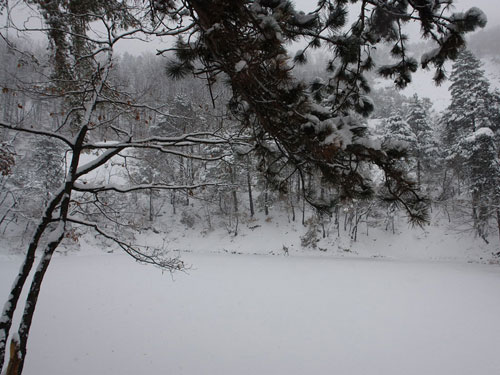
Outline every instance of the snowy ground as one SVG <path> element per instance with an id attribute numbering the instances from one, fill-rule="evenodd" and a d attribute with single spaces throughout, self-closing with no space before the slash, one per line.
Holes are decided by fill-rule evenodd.
<path id="1" fill-rule="evenodd" d="M 151 267 L 138 265 L 126 256 L 114 254 L 87 254 L 55 257 L 47 275 L 34 321 L 25 375 L 190 374 L 348 374 L 421 375 L 472 374 L 491 375 L 500 373 L 500 323 L 500 267 L 493 265 L 416 261 L 408 262 L 383 259 L 339 259 L 330 257 L 211 254 L 184 254 L 183 258 L 194 267 L 188 274 L 176 274 L 173 278 Z M 0 261 L 0 299 L 4 299 L 20 259 L 4 260 Z"/>
<path id="2" fill-rule="evenodd" d="M 318 225 L 316 248 L 301 246 L 301 239 L 309 229 L 309 225 L 303 226 L 299 218 L 294 222 L 290 221 L 285 212 L 277 211 L 266 217 L 259 213 L 255 219 L 241 219 L 237 236 L 223 228 L 222 224 L 210 231 L 203 229 L 202 219 L 192 228 L 188 228 L 179 221 L 179 215 L 162 218 L 163 223 L 157 227 L 159 232 L 145 231 L 135 236 L 137 242 L 165 248 L 172 251 L 181 250 L 202 254 L 215 253 L 274 255 L 284 255 L 284 247 L 288 249 L 289 254 L 300 256 L 309 255 L 340 258 L 380 258 L 409 261 L 447 261 L 467 263 L 487 263 L 500 261 L 492 255 L 500 250 L 500 246 L 497 233 L 492 229 L 489 238 L 489 244 L 474 236 L 470 228 L 449 222 L 439 213 L 435 211 L 431 219 L 431 225 L 411 228 L 404 216 L 395 217 L 395 230 L 385 230 L 383 219 L 379 219 L 377 225 L 360 223 L 356 241 L 349 236 L 349 225 L 345 231 L 342 217 L 339 233 L 333 221 L 325 224 L 326 239 L 322 237 L 322 228 Z M 84 250 L 91 251 L 100 245 L 90 239 L 87 245 L 83 245 Z"/>
<path id="3" fill-rule="evenodd" d="M 308 229 L 298 221 L 291 223 L 286 212 L 275 210 L 271 216 L 260 216 L 255 219 L 240 218 L 238 236 L 232 235 L 222 223 L 208 231 L 202 218 L 190 229 L 180 222 L 181 215 L 164 215 L 153 230 L 136 233 L 136 241 L 161 246 L 179 256 L 193 268 L 186 274 L 180 272 L 172 277 L 151 266 L 142 266 L 86 233 L 80 243 L 55 257 L 47 273 L 36 312 L 29 344 L 25 375 L 73 375 L 156 374 L 197 375 L 201 374 L 236 375 L 252 374 L 427 375 L 496 375 L 500 373 L 500 292 L 500 265 L 492 253 L 498 251 L 498 239 L 492 234 L 489 246 L 440 217 L 433 218 L 431 226 L 410 230 L 403 217 L 397 219 L 394 234 L 382 226 L 360 225 L 357 242 L 342 230 L 339 238 L 333 224 L 326 225 L 327 238 L 318 237 L 316 248 L 301 248 L 301 238 Z M 0 302 L 4 302 L 22 257 L 7 240 L 0 243 Z"/>

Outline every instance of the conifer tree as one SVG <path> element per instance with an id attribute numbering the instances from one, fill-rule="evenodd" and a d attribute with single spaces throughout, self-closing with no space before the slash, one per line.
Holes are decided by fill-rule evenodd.
<path id="1" fill-rule="evenodd" d="M 397 161 L 398 167 L 408 172 L 414 168 L 413 158 L 410 154 L 411 150 L 416 142 L 415 136 L 412 131 L 408 123 L 398 111 L 393 111 L 390 117 L 382 122 L 382 140 L 385 147 L 393 150 L 392 155 Z"/>
<path id="2" fill-rule="evenodd" d="M 467 50 L 463 50 L 453 65 L 450 77 L 451 84 L 449 89 L 451 96 L 451 102 L 444 115 L 444 144 L 449 150 L 449 155 L 453 154 L 460 140 L 474 132 L 479 127 L 477 122 L 489 115 L 484 112 L 485 105 L 492 100 L 489 91 L 489 83 L 484 76 L 484 72 L 481 68 L 481 61 L 475 57 L 473 53 Z"/>
<path id="3" fill-rule="evenodd" d="M 492 218 L 496 218 L 498 227 L 500 231 L 500 163 L 497 144 L 496 146 L 493 131 L 487 127 L 482 127 L 462 141 L 463 157 L 469 180 L 469 191 L 471 195 L 472 203 L 472 213 L 474 228 L 478 236 L 487 241 L 489 223 Z"/>
<path id="4" fill-rule="evenodd" d="M 429 117 L 422 101 L 416 93 L 409 104 L 408 113 L 406 120 L 411 130 L 413 142 L 410 146 L 409 152 L 413 157 L 415 161 L 415 168 L 418 188 L 421 188 L 422 184 L 422 172 L 424 169 L 428 171 L 432 169 L 433 163 L 437 155 L 437 145 L 434 139 L 434 132 L 430 122 Z"/>
<path id="5" fill-rule="evenodd" d="M 417 141 L 413 132 L 408 123 L 402 116 L 399 112 L 393 111 L 390 117 L 384 122 L 383 129 L 383 142 L 391 142 L 395 145 L 399 143 L 406 148 L 408 148 L 410 144 L 413 144 Z"/>
<path id="6" fill-rule="evenodd" d="M 500 124 L 498 111 L 499 103 L 498 93 L 492 93 L 488 82 L 481 67 L 481 62 L 470 51 L 464 50 L 460 54 L 452 69 L 450 91 L 452 99 L 450 105 L 443 116 L 443 143 L 447 160 L 454 171 L 459 185 L 464 183 L 466 187 L 466 193 L 470 194 L 473 226 L 477 235 L 486 240 L 488 233 L 488 226 L 491 219 L 495 216 L 499 223 L 500 215 L 498 208 L 499 200 L 500 172 L 498 158 L 498 135 L 494 135 Z"/>
<path id="7" fill-rule="evenodd" d="M 489 83 L 485 77 L 484 72 L 481 68 L 481 62 L 469 50 L 462 50 L 453 66 L 450 79 L 452 83 L 450 87 L 451 103 L 444 113 L 441 119 L 443 152 L 447 163 L 453 171 L 456 178 L 459 194 L 461 185 L 471 177 L 465 167 L 468 161 L 464 157 L 469 154 L 464 148 L 467 144 L 464 140 L 482 127 L 487 127 L 496 132 L 500 125 L 500 117 L 499 110 L 500 97 L 495 92 L 491 94 Z"/>

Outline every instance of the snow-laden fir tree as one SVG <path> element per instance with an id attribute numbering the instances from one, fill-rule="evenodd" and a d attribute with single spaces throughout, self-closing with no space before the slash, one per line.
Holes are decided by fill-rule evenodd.
<path id="1" fill-rule="evenodd" d="M 500 163 L 498 151 L 493 131 L 488 127 L 481 127 L 464 139 L 461 143 L 462 155 L 469 180 L 468 186 L 472 201 L 472 215 L 474 228 L 477 235 L 487 241 L 489 225 L 492 218 L 496 219 L 500 236 Z"/>
<path id="2" fill-rule="evenodd" d="M 413 132 L 408 123 L 398 111 L 393 111 L 390 117 L 382 122 L 382 140 L 387 146 L 393 149 L 399 149 L 403 152 L 409 150 L 417 141 Z"/>
<path id="3" fill-rule="evenodd" d="M 470 195 L 472 224 L 477 235 L 486 240 L 488 233 L 488 224 L 493 217 L 500 219 L 498 211 L 498 189 L 500 185 L 498 161 L 498 134 L 495 134 L 500 124 L 499 117 L 499 93 L 491 93 L 489 82 L 485 77 L 480 62 L 470 51 L 464 50 L 460 54 L 453 66 L 451 77 L 452 83 L 450 87 L 451 102 L 442 118 L 444 151 L 448 164 L 454 172 L 458 186 L 457 192 L 461 194 L 465 192 Z M 465 191 L 461 189 L 461 185 L 466 187 Z"/>
<path id="4" fill-rule="evenodd" d="M 481 61 L 475 57 L 473 53 L 467 50 L 463 50 L 459 55 L 452 68 L 452 72 L 450 78 L 451 84 L 449 89 L 451 96 L 451 102 L 449 106 L 442 117 L 443 127 L 443 141 L 447 156 L 453 163 L 456 168 L 460 169 L 460 162 L 456 160 L 456 156 L 460 153 L 459 146 L 460 142 L 480 127 L 482 122 L 487 118 L 494 121 L 496 116 L 494 109 L 495 97 L 489 92 L 490 86 L 488 80 L 484 77 L 484 72 L 481 68 Z"/>
<path id="5" fill-rule="evenodd" d="M 435 141 L 434 132 L 431 122 L 423 101 L 415 94 L 409 104 L 406 120 L 412 133 L 414 142 L 409 144 L 409 152 L 413 157 L 415 164 L 415 170 L 418 187 L 421 188 L 422 184 L 422 170 L 430 171 L 433 167 L 437 154 L 437 145 Z"/>

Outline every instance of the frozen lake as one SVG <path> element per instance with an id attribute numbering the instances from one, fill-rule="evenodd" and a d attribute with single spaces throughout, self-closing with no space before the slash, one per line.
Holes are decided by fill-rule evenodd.
<path id="1" fill-rule="evenodd" d="M 103 255 L 55 257 L 47 274 L 35 316 L 25 369 L 25 375 L 198 374 L 238 375 L 247 374 L 301 374 L 468 375 L 472 374 L 491 375 L 500 373 L 500 268 L 496 266 L 457 263 L 405 262 L 381 260 L 356 260 L 315 257 L 185 254 L 182 259 L 194 266 L 188 274 L 176 273 L 173 278 L 152 267 L 139 265 L 123 255 Z M 18 261 L 0 261 L 0 296 L 3 302 L 18 266 Z"/>

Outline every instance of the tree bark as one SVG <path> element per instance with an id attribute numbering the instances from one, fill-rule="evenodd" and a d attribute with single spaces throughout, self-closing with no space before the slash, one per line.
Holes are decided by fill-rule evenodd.
<path id="1" fill-rule="evenodd" d="M 253 217 L 254 217 L 255 212 L 254 211 L 254 205 L 252 192 L 252 188 L 250 172 L 250 164 L 249 157 L 247 157 L 247 178 L 248 194 L 249 198 L 250 216 Z"/>
<path id="2" fill-rule="evenodd" d="M 498 208 L 498 205 L 496 211 L 497 226 L 499 234 L 499 240 L 500 238 L 500 208 Z"/>
<path id="3" fill-rule="evenodd" d="M 39 264 L 31 285 L 26 302 L 25 309 L 22 318 L 18 333 L 18 337 L 19 341 L 13 339 L 11 343 L 11 350 L 14 349 L 14 353 L 11 353 L 8 369 L 6 375 L 21 375 L 23 370 L 25 360 L 27 351 L 27 344 L 30 330 L 37 302 L 44 276 L 47 270 L 54 252 L 62 240 L 65 232 L 64 225 L 60 230 L 60 234 L 54 240 L 49 243 Z"/>
<path id="4" fill-rule="evenodd" d="M 53 216 L 54 211 L 62 198 L 64 191 L 62 188 L 49 203 L 28 247 L 28 248 L 25 258 L 11 289 L 9 296 L 5 304 L 0 321 L 0 371 L 4 364 L 7 339 L 11 328 L 14 311 L 15 311 L 24 285 L 31 270 L 35 259 L 35 252 L 41 238 L 51 221 Z"/>

